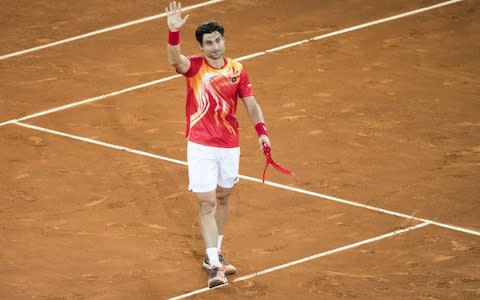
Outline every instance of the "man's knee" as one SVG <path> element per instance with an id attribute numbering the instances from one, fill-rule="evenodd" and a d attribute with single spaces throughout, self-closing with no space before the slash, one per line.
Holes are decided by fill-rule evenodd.
<path id="1" fill-rule="evenodd" d="M 215 215 L 216 205 L 215 193 L 209 193 L 210 195 L 201 194 L 197 194 L 197 198 L 200 208 L 200 214 L 205 215 Z"/>
<path id="2" fill-rule="evenodd" d="M 227 189 L 227 188 L 218 187 L 217 190 L 216 196 L 218 205 L 222 205 L 223 206 L 228 205 L 232 189 L 230 188 Z"/>

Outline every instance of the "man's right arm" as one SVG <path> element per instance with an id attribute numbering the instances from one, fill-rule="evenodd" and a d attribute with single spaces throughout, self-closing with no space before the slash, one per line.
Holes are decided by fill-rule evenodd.
<path id="1" fill-rule="evenodd" d="M 180 33 L 180 29 L 189 17 L 188 14 L 183 20 L 181 17 L 181 4 L 179 1 L 178 6 L 175 0 L 174 2 L 169 3 L 169 7 L 165 9 L 167 17 L 167 22 L 169 30 L 168 42 L 167 49 L 167 54 L 169 63 L 175 68 L 178 73 L 184 74 L 189 70 L 190 66 L 190 60 L 185 56 L 181 54 L 179 37 Z"/>
<path id="2" fill-rule="evenodd" d="M 189 70 L 190 66 L 190 60 L 185 56 L 181 54 L 180 49 L 180 44 L 174 45 L 167 44 L 167 50 L 168 60 L 171 65 L 175 68 L 178 73 L 183 74 L 187 72 Z"/>

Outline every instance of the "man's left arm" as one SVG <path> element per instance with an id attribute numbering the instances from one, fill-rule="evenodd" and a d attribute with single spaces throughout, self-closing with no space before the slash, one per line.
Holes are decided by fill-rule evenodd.
<path id="1" fill-rule="evenodd" d="M 255 97 L 253 96 L 246 96 L 241 98 L 246 108 L 250 120 L 252 124 L 255 128 L 259 137 L 258 141 L 260 146 L 260 150 L 263 150 L 263 145 L 264 141 L 270 148 L 271 145 L 265 123 L 262 110 Z"/>

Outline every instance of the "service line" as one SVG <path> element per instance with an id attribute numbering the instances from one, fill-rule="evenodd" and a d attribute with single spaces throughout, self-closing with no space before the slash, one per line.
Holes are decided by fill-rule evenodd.
<path id="1" fill-rule="evenodd" d="M 298 41 L 254 53 L 237 58 L 236 60 L 240 61 L 249 59 L 277 51 L 292 47 L 295 47 L 313 41 L 319 40 L 371 26 L 409 16 L 448 5 L 464 1 L 465 0 L 451 0 L 445 2 L 407 12 L 389 17 L 357 25 L 329 33 Z M 55 112 L 71 108 L 80 105 L 100 100 L 125 93 L 133 91 L 154 85 L 177 78 L 181 77 L 181 75 L 173 75 L 137 85 L 120 90 L 82 100 L 47 110 L 22 117 L 2 122 L 0 126 L 2 126 L 20 121 L 22 121 L 49 114 Z M 203 3 L 201 4 L 204 5 L 211 4 L 222 0 L 216 0 Z M 189 7 L 191 9 L 200 5 L 199 4 Z M 159 14 L 157 18 L 165 14 Z M 97 34 L 101 33 L 99 30 Z"/>
<path id="2" fill-rule="evenodd" d="M 425 222 L 416 225 L 401 229 L 397 230 L 368 239 L 364 240 L 337 248 L 333 249 L 300 259 L 290 262 L 279 265 L 260 271 L 247 275 L 236 278 L 233 282 L 234 283 L 246 280 L 262 275 L 283 269 L 317 259 L 321 257 L 327 256 L 348 250 L 354 248 L 361 246 L 397 235 L 424 227 L 430 224 Z M 170 298 L 172 300 L 182 299 L 209 291 L 210 289 L 206 288 L 202 288 L 197 290 L 180 295 Z"/>
<path id="3" fill-rule="evenodd" d="M 94 31 L 84 34 L 72 37 L 54 42 L 39 46 L 15 52 L 7 54 L 0 56 L 0 60 L 4 60 L 13 57 L 41 50 L 47 48 L 55 46 L 86 38 L 108 32 L 124 28 L 130 26 L 138 24 L 155 20 L 166 16 L 166 13 L 163 13 L 151 16 L 124 23 L 106 28 Z M 225 0 L 211 0 L 182 8 L 182 11 L 186 11 L 205 6 L 213 4 L 224 1 Z"/>
<path id="4" fill-rule="evenodd" d="M 428 219 L 420 218 L 410 215 L 357 202 L 306 190 L 265 180 L 265 184 L 270 186 L 319 198 L 335 202 L 358 207 L 381 213 L 406 219 L 413 221 L 418 221 L 442 227 L 452 230 L 469 234 L 480 236 L 480 231 L 442 223 Z M 136 149 L 108 143 L 63 132 L 20 122 L 14 122 L 11 124 L 14 124 L 31 129 L 69 138 L 106 147 L 156 159 L 162 160 L 185 166 L 188 166 L 187 162 L 151 153 Z M 240 175 L 240 178 L 253 182 L 262 183 L 261 179 L 244 175 Z"/>

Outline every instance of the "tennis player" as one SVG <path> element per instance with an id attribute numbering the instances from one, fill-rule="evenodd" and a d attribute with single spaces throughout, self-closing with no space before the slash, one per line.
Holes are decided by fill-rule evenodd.
<path id="1" fill-rule="evenodd" d="M 245 69 L 242 64 L 224 56 L 225 49 L 224 28 L 219 23 L 212 21 L 199 25 L 195 33 L 202 55 L 187 57 L 181 54 L 180 43 L 180 30 L 190 16 L 181 17 L 181 2 L 172 1 L 166 9 L 168 29 L 168 44 L 167 48 L 168 60 L 178 73 L 184 76 L 187 84 L 186 101 L 186 126 L 189 190 L 193 191 L 199 204 L 199 223 L 206 249 L 206 256 L 202 266 L 209 271 L 208 286 L 211 288 L 228 282 L 226 276 L 236 272 L 236 268 L 223 257 L 221 249 L 225 226 L 227 221 L 230 196 L 234 185 L 239 179 L 239 159 L 240 155 L 238 122 L 236 115 L 238 97 L 244 103 L 250 119 L 257 131 L 261 151 L 264 143 L 270 147 L 270 143 L 262 111 L 255 98 L 253 89 Z"/>

